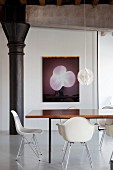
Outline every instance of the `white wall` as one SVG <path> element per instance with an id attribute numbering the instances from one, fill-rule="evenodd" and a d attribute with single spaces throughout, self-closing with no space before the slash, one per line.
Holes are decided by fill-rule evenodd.
<path id="1" fill-rule="evenodd" d="M 35 28 L 31 28 L 27 36 L 26 40 L 25 57 L 25 114 L 29 113 L 32 110 L 44 108 L 44 109 L 59 108 L 67 108 L 74 105 L 78 108 L 95 108 L 97 105 L 97 100 L 96 85 L 97 81 L 96 74 L 95 64 L 97 56 L 96 50 L 96 32 L 87 32 L 86 38 L 87 42 L 86 45 L 87 67 L 91 69 L 93 69 L 95 75 L 94 76 L 94 81 L 92 85 L 86 86 L 80 86 L 80 102 L 78 103 L 45 103 L 42 102 L 42 56 L 75 56 L 80 56 L 80 68 L 84 68 L 84 56 L 85 52 L 84 47 L 84 31 L 80 31 L 61 29 L 53 29 Z M 35 127 L 36 125 L 37 127 L 37 121 L 40 127 L 46 128 L 47 124 L 37 120 L 32 120 Z M 25 120 L 25 124 L 29 127 L 31 123 L 31 119 L 27 120 Z"/>
<path id="2" fill-rule="evenodd" d="M 7 41 L 5 35 L 1 26 L 0 27 L 0 130 L 5 130 L 9 129 L 9 59 L 8 52 Z"/>
<path id="3" fill-rule="evenodd" d="M 86 49 L 87 67 L 94 71 L 94 81 L 91 85 L 87 86 L 80 86 L 80 103 L 43 103 L 42 100 L 42 62 L 41 57 L 44 56 L 80 56 L 80 68 L 84 68 L 84 31 L 69 30 L 63 29 L 36 28 L 30 28 L 30 29 L 26 38 L 26 43 L 24 61 L 24 99 L 25 114 L 28 114 L 31 110 L 44 108 L 42 109 L 63 108 L 67 108 L 74 105 L 78 108 L 96 108 L 97 106 L 97 67 L 96 69 L 97 63 L 97 51 L 96 42 L 97 44 L 96 36 L 96 32 L 92 32 L 88 31 L 86 37 L 87 42 L 86 45 Z M 9 100 L 9 82 L 8 54 L 7 41 L 2 30 L 0 30 L 0 39 L 2 39 L 2 43 L 0 47 L 1 51 L 2 65 L 2 75 L 0 75 L 0 81 L 2 78 L 2 87 L 0 90 L 0 96 L 2 96 L 2 113 L 1 113 L 4 118 L 2 127 L 0 127 L 0 130 L 8 130 Z M 40 120 L 25 119 L 25 126 L 36 127 L 38 126 L 46 130 L 48 126 L 48 121 L 39 119 Z M 55 122 L 54 125 L 56 128 Z"/>
<path id="4" fill-rule="evenodd" d="M 110 104 L 111 97 L 113 97 L 113 38 L 112 33 L 109 32 L 105 35 L 107 36 L 101 36 L 100 32 L 99 35 L 99 57 L 98 55 L 99 61 L 99 67 L 98 65 L 99 73 L 99 107 L 101 108 L 107 105 L 111 105 Z M 112 100 L 112 104 L 113 106 L 113 102 Z"/>

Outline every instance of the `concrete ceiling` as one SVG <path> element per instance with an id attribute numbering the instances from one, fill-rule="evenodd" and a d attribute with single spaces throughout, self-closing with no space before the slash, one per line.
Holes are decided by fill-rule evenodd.
<path id="1" fill-rule="evenodd" d="M 34 27 L 51 27 L 73 29 L 81 29 L 94 30 L 99 31 L 97 30 L 104 31 L 113 31 L 113 0 L 14 0 L 16 1 L 8 0 L 0 0 L 0 8 L 1 8 L 5 5 L 13 5 L 17 6 L 19 3 L 23 6 L 25 6 L 25 21 Z M 3 15 L 1 14 L 0 14 L 1 17 Z"/>
<path id="2" fill-rule="evenodd" d="M 61 6 L 49 5 L 42 6 L 34 5 L 27 5 L 26 8 L 26 20 L 31 26 L 46 27 L 69 28 L 67 29 L 83 29 L 101 31 L 113 31 L 113 7 L 112 5 L 104 4 L 106 5 L 100 4 L 95 7 L 92 7 L 92 5 L 88 4 L 85 5 L 85 14 L 84 11 L 84 5 L 82 4 L 78 6 L 76 5 L 65 5 Z"/>

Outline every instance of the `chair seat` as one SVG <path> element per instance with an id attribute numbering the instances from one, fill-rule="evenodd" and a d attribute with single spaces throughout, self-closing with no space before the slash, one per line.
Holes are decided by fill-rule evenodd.
<path id="1" fill-rule="evenodd" d="M 42 133 L 42 130 L 40 129 L 32 129 L 26 128 L 22 128 L 21 131 L 21 133 L 24 133 L 24 135 L 27 134 L 35 134 Z"/>

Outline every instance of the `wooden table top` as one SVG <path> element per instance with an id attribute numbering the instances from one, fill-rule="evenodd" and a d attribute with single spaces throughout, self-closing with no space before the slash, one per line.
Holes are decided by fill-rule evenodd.
<path id="1" fill-rule="evenodd" d="M 33 110 L 28 114 L 24 117 L 27 118 L 46 118 L 59 119 L 63 118 L 61 119 L 69 118 L 77 116 L 83 117 L 91 119 L 107 118 L 113 118 L 113 109 L 61 109 L 55 110 L 51 109 L 53 110 Z"/>

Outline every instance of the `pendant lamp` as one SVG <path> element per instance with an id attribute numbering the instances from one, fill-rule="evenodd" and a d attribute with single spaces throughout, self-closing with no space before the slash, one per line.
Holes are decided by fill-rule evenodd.
<path id="1" fill-rule="evenodd" d="M 81 85 L 88 85 L 92 83 L 93 81 L 93 72 L 89 69 L 86 67 L 86 29 L 85 31 L 86 25 L 85 10 L 85 0 L 84 1 L 84 39 L 85 53 L 85 60 L 84 58 L 85 62 L 85 67 L 79 71 L 77 76 L 78 80 Z"/>
<path id="2" fill-rule="evenodd" d="M 80 84 L 84 85 L 88 85 L 92 83 L 93 81 L 93 72 L 89 69 L 85 67 L 84 69 L 80 70 L 77 77 L 78 77 L 78 80 Z"/>

